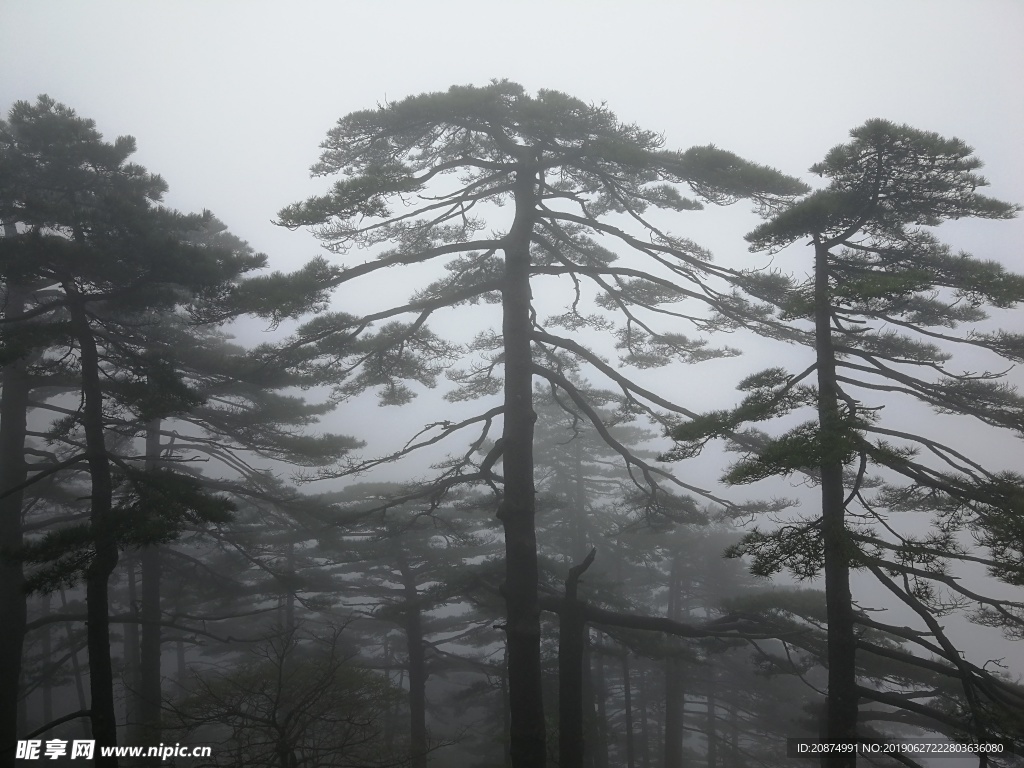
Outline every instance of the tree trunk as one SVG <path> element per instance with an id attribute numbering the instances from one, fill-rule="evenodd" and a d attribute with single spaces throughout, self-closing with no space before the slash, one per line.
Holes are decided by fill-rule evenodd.
<path id="1" fill-rule="evenodd" d="M 185 645 L 183 640 L 179 638 L 176 642 L 175 648 L 176 656 L 176 682 L 180 690 L 184 689 L 188 682 L 188 669 L 186 659 Z"/>
<path id="2" fill-rule="evenodd" d="M 729 757 L 725 764 L 729 768 L 739 768 L 741 764 L 739 753 L 739 707 L 736 703 L 732 703 L 729 707 L 729 723 L 728 742 L 729 748 L 728 753 Z"/>
<path id="3" fill-rule="evenodd" d="M 389 705 L 383 718 L 382 731 L 383 743 L 390 744 L 394 738 L 396 718 L 393 706 Z M 392 656 L 390 648 L 390 633 L 384 633 L 382 645 L 382 650 L 383 664 L 386 671 L 387 681 L 389 686 L 393 684 L 392 673 Z"/>
<path id="4" fill-rule="evenodd" d="M 145 743 L 141 732 L 140 699 L 140 644 L 139 623 L 129 622 L 122 625 L 123 641 L 123 673 L 125 692 L 125 705 L 127 729 L 137 744 Z M 139 615 L 139 602 L 136 568 L 136 557 L 129 553 L 125 558 L 125 567 L 124 571 L 128 596 L 128 613 L 138 619 Z"/>
<path id="5" fill-rule="evenodd" d="M 142 583 L 140 693 L 140 717 L 144 744 L 157 744 L 161 742 L 162 675 L 161 664 L 162 653 L 161 600 L 161 589 L 162 573 L 160 547 L 154 544 L 141 549 Z M 160 435 L 161 419 L 153 419 L 146 426 L 146 468 L 149 472 L 158 468 L 161 450 Z"/>
<path id="6" fill-rule="evenodd" d="M 46 665 L 41 686 L 43 722 L 48 724 L 54 720 L 53 707 L 53 689 L 52 680 L 54 669 L 51 664 L 52 658 L 52 639 L 51 626 L 48 622 L 39 628 L 42 633 L 41 642 L 41 652 Z M 40 595 L 41 613 L 41 618 L 46 619 L 51 613 L 51 594 Z"/>
<path id="7" fill-rule="evenodd" d="M 13 768 L 15 764 L 15 748 L 19 726 L 18 715 L 23 646 L 27 612 L 23 570 L 21 562 L 3 556 L 5 551 L 19 549 L 22 543 L 22 518 L 23 492 L 19 491 L 0 498 L 0 629 L 0 766 Z M 4 367 L 0 397 L 0 493 L 19 485 L 27 479 L 27 467 L 24 456 L 29 389 L 29 383 L 25 359 L 20 359 Z M 8 318 L 20 317 L 25 307 L 24 293 L 16 286 L 8 284 L 5 312 Z M 5 236 L 13 235 L 13 225 L 4 225 Z"/>
<path id="8" fill-rule="evenodd" d="M 72 622 L 66 621 L 63 623 L 71 660 L 79 710 L 83 711 L 88 709 L 81 666 L 78 657 L 77 645 L 75 641 Z M 84 718 L 80 718 L 79 721 L 83 737 L 88 738 L 90 734 L 90 726 Z M 65 589 L 61 588 L 59 592 L 63 613 L 67 614 L 67 601 Z"/>
<path id="9" fill-rule="evenodd" d="M 585 716 L 584 725 L 584 741 L 586 748 L 584 754 L 584 768 L 596 768 L 595 750 L 594 746 L 596 735 L 595 730 L 596 716 L 596 696 L 592 672 L 592 655 L 589 628 L 584 627 L 583 638 L 583 686 L 582 690 Z"/>
<path id="10" fill-rule="evenodd" d="M 583 723 L 584 629 L 583 611 L 578 601 L 578 582 L 581 575 L 592 563 L 597 552 L 593 549 L 583 562 L 571 568 L 565 583 L 565 608 L 560 614 L 558 659 L 559 679 L 559 768 L 583 768 L 585 748 Z"/>
<path id="11" fill-rule="evenodd" d="M 513 768 L 543 768 L 546 763 L 546 739 L 540 656 L 540 611 L 537 600 L 538 568 L 535 521 L 535 496 L 533 454 L 534 412 L 532 386 L 530 248 L 537 194 L 536 169 L 531 159 L 524 157 L 519 164 L 514 185 L 515 219 L 504 241 L 505 268 L 503 285 L 504 409 L 502 444 L 504 487 L 497 514 L 504 528 L 506 568 L 503 592 L 506 604 L 510 716 L 510 754 Z"/>
<path id="12" fill-rule="evenodd" d="M 510 741 L 511 743 L 511 716 L 509 704 L 508 677 L 508 651 L 506 644 L 500 678 L 501 686 L 503 737 L 502 743 L 503 751 L 503 762 L 506 768 L 511 768 Z"/>
<path id="13" fill-rule="evenodd" d="M 626 737 L 627 768 L 635 768 L 635 755 L 634 730 L 631 690 L 630 667 L 628 652 L 624 652 L 622 658 L 622 664 L 625 725 Z"/>
<path id="14" fill-rule="evenodd" d="M 112 528 L 112 506 L 113 490 L 109 459 L 105 445 L 99 358 L 97 348 L 82 299 L 72 281 L 67 280 L 63 283 L 73 332 L 79 345 L 83 400 L 82 417 L 91 483 L 90 525 L 94 550 L 93 558 L 86 571 L 86 591 L 90 672 L 91 716 L 92 733 L 97 745 L 95 764 L 100 768 L 117 768 L 117 757 L 101 755 L 99 746 L 116 746 L 117 741 L 109 626 L 108 581 L 118 562 L 118 551 Z"/>
<path id="15" fill-rule="evenodd" d="M 668 641 L 670 654 L 666 660 L 665 691 L 664 762 L 665 768 L 683 768 L 683 744 L 685 704 L 683 660 L 676 652 L 680 649 L 680 639 L 672 637 Z M 678 553 L 673 558 L 670 574 L 667 617 L 678 622 L 683 616 L 682 601 L 681 567 Z"/>
<path id="16" fill-rule="evenodd" d="M 594 668 L 594 686 L 597 705 L 594 745 L 594 768 L 608 768 L 609 764 L 608 753 L 609 742 L 608 733 L 607 706 L 608 692 L 606 679 L 604 657 L 600 651 L 593 654 Z"/>
<path id="17" fill-rule="evenodd" d="M 648 704 L 649 693 L 648 688 L 648 678 L 645 667 L 646 662 L 639 667 L 639 692 L 638 701 L 640 713 L 641 751 L 641 755 L 643 768 L 650 768 L 651 763 L 650 750 L 650 743 L 648 716 L 649 709 Z"/>
<path id="18" fill-rule="evenodd" d="M 683 724 L 685 701 L 683 682 L 683 662 L 679 657 L 672 655 L 666 660 L 665 693 L 664 768 L 683 768 Z M 672 637 L 668 642 L 673 648 L 679 645 L 678 639 Z"/>
<path id="19" fill-rule="evenodd" d="M 572 515 L 573 539 L 571 553 L 572 561 L 577 563 L 582 561 L 586 555 L 587 534 L 586 517 L 588 505 L 588 497 L 583 462 L 583 452 L 582 437 L 578 436 L 573 442 L 574 448 L 574 469 L 573 486 Z"/>
<path id="20" fill-rule="evenodd" d="M 849 579 L 843 476 L 843 435 L 836 377 L 836 364 L 831 329 L 831 308 L 828 267 L 829 255 L 828 248 L 815 237 L 815 321 L 819 424 L 821 452 L 822 529 L 827 610 L 828 682 L 826 736 L 829 741 L 851 742 L 856 738 L 858 701 L 856 689 L 854 616 Z M 821 764 L 830 768 L 851 768 L 857 763 L 855 754 L 839 753 Z"/>
<path id="21" fill-rule="evenodd" d="M 718 741 L 716 715 L 715 677 L 713 668 L 709 668 L 708 691 L 706 701 L 707 712 L 706 727 L 707 749 L 707 768 L 715 768 L 718 763 L 717 751 Z"/>
<path id="22" fill-rule="evenodd" d="M 287 590 L 283 597 L 283 624 L 285 632 L 289 633 L 293 633 L 295 629 L 295 605 L 296 601 L 295 572 L 295 565 L 296 563 L 294 542 L 289 541 L 287 545 L 286 558 L 288 581 Z"/>
<path id="23" fill-rule="evenodd" d="M 419 596 L 414 574 L 400 546 L 396 546 L 398 564 L 402 576 L 404 593 L 405 629 L 408 653 L 410 724 L 410 765 L 414 768 L 426 768 L 428 751 L 428 734 L 426 724 L 426 690 L 427 674 Z"/>

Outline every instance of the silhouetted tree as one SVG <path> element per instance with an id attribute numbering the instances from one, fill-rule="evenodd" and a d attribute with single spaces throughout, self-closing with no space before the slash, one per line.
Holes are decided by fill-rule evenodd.
<path id="1" fill-rule="evenodd" d="M 987 182 L 975 172 L 981 164 L 964 142 L 875 119 L 852 131 L 852 142 L 834 147 L 811 171 L 829 179 L 829 185 L 784 209 L 748 235 L 752 250 L 776 251 L 805 238 L 813 248 L 813 278 L 796 284 L 777 274 L 749 274 L 744 283 L 748 291 L 780 308 L 782 314 L 762 327 L 768 333 L 813 347 L 814 363 L 796 376 L 775 368 L 750 377 L 740 387 L 750 393 L 736 410 L 709 414 L 674 429 L 677 458 L 694 454 L 712 437 L 734 436 L 741 426 L 811 407 L 817 419 L 759 443 L 746 434 L 746 455 L 725 477 L 730 483 L 749 482 L 777 474 L 808 471 L 820 486 L 822 514 L 769 532 L 754 530 L 734 552 L 752 554 L 756 571 L 767 575 L 787 566 L 803 577 L 824 571 L 828 610 L 828 685 L 827 737 L 846 742 L 857 736 L 858 699 L 878 697 L 856 683 L 857 618 L 849 586 L 850 567 L 866 567 L 928 624 L 939 645 L 930 648 L 958 666 L 971 711 L 967 725 L 975 739 L 986 732 L 983 698 L 997 708 L 1004 695 L 984 671 L 965 662 L 927 615 L 940 609 L 929 581 L 958 589 L 945 570 L 947 561 L 969 556 L 956 541 L 955 530 L 970 526 L 990 546 L 991 557 L 981 559 L 997 573 L 1020 573 L 1008 533 L 1024 504 L 1021 476 L 990 471 L 949 442 L 885 426 L 879 405 L 865 404 L 876 393 L 909 397 L 943 414 L 967 415 L 991 426 L 1021 431 L 1024 426 L 1024 400 L 1000 380 L 1001 374 L 956 372 L 951 363 L 954 348 L 969 346 L 1017 361 L 1024 359 L 1022 337 L 1006 333 L 954 332 L 959 326 L 986 318 L 984 306 L 1011 307 L 1024 300 L 1024 280 L 996 263 L 954 253 L 928 230 L 946 220 L 965 217 L 1004 219 L 1015 215 L 1019 207 L 977 193 Z M 930 509 L 939 517 L 936 530 L 924 538 L 895 532 L 885 510 Z M 1020 603 L 982 598 L 979 605 L 1011 625 L 1021 626 Z M 910 487 L 885 486 L 872 496 L 869 469 L 911 481 Z M 864 512 L 851 522 L 847 509 L 855 501 Z M 783 325 L 789 319 L 808 319 L 812 327 Z M 931 465 L 916 456 L 922 448 L 936 463 Z M 853 765 L 853 755 L 833 763 Z M 886 572 L 903 581 L 902 589 Z"/>
<path id="2" fill-rule="evenodd" d="M 127 161 L 136 148 L 132 137 L 121 137 L 112 144 L 105 143 L 92 122 L 43 96 L 34 104 L 16 102 L 3 129 L 3 183 L 0 214 L 8 234 L 0 243 L 0 264 L 9 286 L 17 286 L 14 314 L 3 316 L 5 337 L 35 330 L 37 323 L 51 329 L 47 349 L 62 348 L 81 391 L 80 427 L 82 449 L 59 465 L 40 469 L 28 482 L 68 467 L 87 465 L 91 485 L 89 524 L 56 534 L 43 544 L 45 550 L 67 545 L 78 552 L 64 558 L 66 581 L 72 571 L 84 576 L 87 592 L 92 728 L 98 745 L 116 744 L 108 619 L 107 582 L 116 565 L 121 538 L 131 538 L 115 505 L 115 476 L 107 447 L 104 372 L 118 371 L 124 381 L 148 377 L 152 395 L 165 413 L 195 402 L 170 369 L 147 360 L 140 330 L 153 311 L 181 306 L 196 297 L 222 294 L 242 273 L 263 265 L 263 258 L 249 251 L 209 248 L 190 242 L 187 233 L 203 228 L 210 216 L 187 216 L 156 206 L 167 186 L 162 179 Z M 200 496 L 194 495 L 182 505 L 199 515 Z M 159 388 L 151 379 L 154 372 L 166 374 Z M 177 493 L 189 493 L 190 485 L 178 483 Z M 99 763 L 116 765 L 116 758 L 97 758 Z"/>
<path id="3" fill-rule="evenodd" d="M 498 301 L 502 308 L 501 332 L 483 331 L 472 347 L 489 358 L 460 376 L 460 399 L 503 393 L 503 402 L 472 418 L 438 422 L 426 442 L 435 443 L 466 428 L 481 425 L 480 444 L 497 418 L 502 418 L 502 435 L 486 458 L 475 465 L 472 450 L 451 463 L 430 492 L 436 496 L 458 482 L 501 483 L 498 515 L 504 529 L 506 553 L 505 600 L 511 710 L 511 756 L 516 768 L 544 765 L 547 759 L 541 681 L 537 554 L 533 468 L 533 378 L 543 377 L 596 423 L 583 397 L 564 373 L 582 362 L 610 377 L 623 392 L 623 407 L 643 412 L 666 404 L 615 369 L 579 341 L 551 333 L 550 324 L 576 331 L 608 329 L 607 319 L 578 311 L 585 281 L 595 288 L 604 307 L 621 311 L 627 320 L 616 336 L 625 358 L 649 364 L 670 358 L 697 360 L 714 354 L 702 341 L 651 329 L 649 312 L 686 317 L 671 305 L 690 296 L 713 302 L 717 294 L 704 284 L 720 271 L 709 263 L 707 252 L 685 239 L 671 235 L 645 217 L 647 209 L 694 210 L 701 204 L 680 194 L 678 185 L 687 186 L 701 200 L 723 204 L 746 196 L 767 205 L 802 191 L 801 183 L 710 146 L 667 152 L 659 135 L 618 121 L 606 107 L 589 105 L 553 90 L 529 96 L 521 86 L 503 80 L 484 87 L 457 87 L 346 116 L 329 134 L 314 176 L 341 174 L 329 193 L 282 209 L 280 223 L 290 227 L 311 226 L 332 252 L 389 244 L 374 260 L 337 271 L 338 285 L 392 266 L 425 263 L 451 256 L 449 276 L 423 288 L 406 303 L 361 317 L 325 313 L 295 336 L 310 362 L 353 377 L 338 386 L 341 394 L 379 386 L 384 403 L 403 403 L 413 395 L 403 378 L 430 385 L 461 351 L 432 334 L 424 324 L 435 312 L 469 302 Z M 541 322 L 532 299 L 533 284 L 545 276 L 571 279 L 576 300 L 548 325 Z M 645 269 L 615 266 L 616 255 L 597 241 L 606 236 L 631 253 L 649 259 Z M 648 462 L 620 451 L 653 490 L 663 479 Z M 335 349 L 374 322 L 390 321 L 340 358 Z M 510 214 L 496 228 L 487 206 L 511 202 Z M 415 317 L 410 324 L 393 320 L 408 313 Z M 489 226 L 504 232 L 478 237 Z M 503 476 L 493 473 L 500 457 Z"/>

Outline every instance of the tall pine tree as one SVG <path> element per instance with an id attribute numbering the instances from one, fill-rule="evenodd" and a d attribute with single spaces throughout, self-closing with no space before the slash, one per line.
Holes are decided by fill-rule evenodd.
<path id="1" fill-rule="evenodd" d="M 1018 572 L 1008 534 L 1024 503 L 1021 476 L 990 470 L 947 440 L 886 425 L 884 406 L 892 398 L 905 397 L 945 414 L 964 415 L 996 428 L 1024 430 L 1024 400 L 993 371 L 976 374 L 956 369 L 954 351 L 968 347 L 984 350 L 994 359 L 1024 360 L 1024 345 L 1019 334 L 978 332 L 970 326 L 986 318 L 986 307 L 1007 308 L 1024 301 L 1024 279 L 997 264 L 954 252 L 936 238 L 931 229 L 946 220 L 969 217 L 1007 219 L 1020 208 L 978 193 L 988 182 L 975 172 L 981 164 L 964 142 L 881 120 L 871 120 L 851 132 L 852 141 L 835 147 L 811 171 L 828 179 L 829 185 L 781 211 L 748 235 L 752 250 L 776 252 L 802 240 L 813 248 L 812 278 L 796 284 L 777 274 L 751 273 L 742 281 L 749 292 L 779 308 L 782 314 L 761 326 L 765 332 L 813 348 L 814 363 L 797 375 L 776 368 L 750 377 L 741 386 L 750 393 L 736 410 L 709 414 L 675 428 L 676 458 L 694 454 L 712 437 L 736 437 L 740 427 L 811 407 L 817 418 L 773 439 L 745 434 L 740 441 L 747 454 L 725 477 L 730 482 L 747 482 L 796 471 L 811 473 L 821 490 L 821 513 L 798 524 L 752 533 L 735 552 L 753 555 L 756 570 L 766 574 L 787 567 L 804 576 L 824 572 L 828 615 L 828 701 L 825 732 L 830 740 L 851 741 L 857 736 L 858 700 L 878 695 L 858 685 L 856 669 L 858 619 L 850 591 L 850 568 L 866 568 L 925 621 L 936 642 L 923 645 L 958 667 L 970 709 L 965 720 L 970 737 L 986 735 L 987 708 L 1005 706 L 1005 694 L 983 669 L 963 661 L 932 618 L 940 603 L 933 583 L 956 587 L 946 564 L 959 558 L 977 560 L 957 542 L 956 530 L 970 527 L 991 552 L 980 559 L 996 572 Z M 937 527 L 925 536 L 895 531 L 888 514 L 903 508 L 934 511 Z M 1021 625 L 1019 602 L 979 601 L 1008 624 Z M 911 484 L 870 493 L 880 480 L 901 478 Z M 853 755 L 839 760 L 853 765 Z"/>
<path id="2" fill-rule="evenodd" d="M 559 354 L 587 364 L 613 380 L 631 407 L 650 411 L 664 403 L 577 341 L 551 331 L 557 324 L 575 331 L 609 329 L 606 320 L 579 312 L 580 301 L 572 301 L 563 314 L 544 324 L 533 301 L 535 288 L 544 279 L 566 278 L 581 299 L 585 282 L 626 319 L 617 337 L 625 356 L 704 358 L 709 353 L 701 340 L 655 330 L 649 323 L 651 310 L 672 317 L 688 317 L 672 305 L 691 297 L 712 300 L 716 294 L 703 286 L 719 272 L 701 247 L 660 227 L 645 216 L 652 209 L 683 211 L 750 197 L 768 206 L 804 190 L 799 182 L 714 147 L 696 147 L 684 152 L 665 150 L 660 135 L 619 121 L 611 111 L 547 89 L 532 97 L 518 84 L 502 81 L 483 87 L 456 87 L 345 116 L 329 134 L 314 176 L 341 176 L 327 193 L 285 208 L 279 216 L 284 226 L 312 226 L 329 250 L 341 255 L 352 248 L 384 246 L 372 261 L 351 265 L 336 278 L 339 285 L 394 266 L 446 262 L 449 275 L 417 292 L 408 301 L 362 317 L 324 316 L 296 339 L 320 346 L 323 364 L 354 375 L 342 390 L 378 385 L 386 402 L 403 403 L 413 394 L 402 378 L 432 384 L 445 360 L 459 353 L 428 331 L 425 323 L 436 311 L 483 299 L 502 304 L 501 329 L 481 333 L 473 347 L 490 358 L 461 378 L 475 395 L 503 393 L 502 403 L 470 419 L 436 423 L 432 443 L 471 426 L 489 427 L 500 416 L 503 431 L 494 451 L 479 465 L 472 465 L 472 451 L 450 466 L 434 492 L 458 482 L 477 481 L 499 486 L 493 467 L 501 459 L 498 514 L 504 530 L 506 559 L 505 596 L 511 714 L 511 759 L 516 768 L 546 764 L 544 708 L 542 698 L 533 462 L 533 377 L 544 378 L 577 404 L 586 401 L 560 369 Z M 380 321 L 389 321 L 359 354 L 340 359 L 331 346 Z M 604 237 L 641 261 L 642 267 L 616 265 L 616 254 L 597 241 Z M 661 479 L 644 461 L 630 457 L 639 474 L 655 488 Z M 493 207 L 507 203 L 508 214 L 500 217 Z M 682 185 L 699 199 L 679 193 Z M 393 320 L 411 314 L 412 323 Z"/>

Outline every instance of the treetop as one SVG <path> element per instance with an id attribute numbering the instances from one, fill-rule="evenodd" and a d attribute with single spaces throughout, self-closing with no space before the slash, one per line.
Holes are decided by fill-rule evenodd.
<path id="1" fill-rule="evenodd" d="M 622 121 L 604 104 L 589 104 L 555 90 L 541 90 L 530 96 L 521 85 L 503 79 L 483 87 L 453 86 L 448 91 L 422 94 L 344 116 L 328 134 L 320 161 L 311 168 L 312 176 L 341 175 L 328 194 L 286 207 L 279 214 L 280 223 L 287 227 L 318 226 L 323 239 L 337 243 L 367 224 L 367 219 L 392 219 L 390 200 L 420 193 L 435 175 L 458 173 L 461 191 L 426 200 L 477 202 L 486 199 L 499 204 L 512 194 L 512 177 L 519 172 L 540 173 L 552 195 L 576 202 L 584 200 L 594 216 L 609 211 L 643 212 L 649 205 L 677 210 L 699 209 L 702 201 L 724 204 L 749 196 L 762 206 L 806 192 L 806 185 L 769 167 L 753 164 L 714 146 L 695 147 L 684 152 L 664 150 L 664 136 Z M 699 199 L 689 199 L 681 195 L 675 184 L 687 184 Z"/>
<path id="2" fill-rule="evenodd" d="M 817 237 L 830 246 L 846 242 L 859 233 L 883 243 L 901 243 L 908 239 L 908 227 L 936 226 L 946 220 L 967 217 L 1002 219 L 1014 217 L 1021 207 L 976 192 L 989 182 L 975 172 L 983 165 L 964 141 L 875 118 L 851 131 L 851 142 L 833 147 L 823 161 L 812 166 L 810 171 L 830 180 L 828 188 L 814 192 L 746 235 L 751 251 L 777 250 L 802 237 Z"/>

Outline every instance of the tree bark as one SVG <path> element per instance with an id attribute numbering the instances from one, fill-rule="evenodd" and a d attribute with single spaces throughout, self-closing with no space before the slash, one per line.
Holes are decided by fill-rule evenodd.
<path id="1" fill-rule="evenodd" d="M 27 613 L 23 568 L 19 561 L 1 556 L 6 552 L 18 549 L 22 543 L 22 510 L 24 494 L 19 491 L 0 498 L 0 639 L 0 766 L 13 768 L 16 763 L 15 750 L 19 726 L 18 715 L 23 646 Z M 28 478 L 24 453 L 27 426 L 26 422 L 30 386 L 24 358 L 4 367 L 0 400 L 0 492 L 18 486 Z M 5 312 L 8 319 L 23 315 L 26 301 L 23 290 L 8 283 Z M 12 225 L 4 225 L 5 236 L 13 235 Z"/>
<path id="2" fill-rule="evenodd" d="M 514 186 L 515 218 L 504 242 L 503 318 L 504 372 L 504 421 L 502 439 L 504 486 L 497 514 L 504 528 L 506 569 L 503 590 L 506 605 L 510 716 L 510 754 L 513 768 L 543 768 L 546 764 L 546 738 L 540 656 L 540 611 L 537 600 L 538 568 L 535 520 L 535 493 L 533 455 L 534 412 L 532 386 L 530 248 L 537 196 L 536 165 L 525 154 L 518 164 Z"/>
<path id="3" fill-rule="evenodd" d="M 117 768 L 117 757 L 101 755 L 99 746 L 116 746 L 117 740 L 112 667 L 110 650 L 108 581 L 118 562 L 118 551 L 112 523 L 113 489 L 109 458 L 105 445 L 98 350 L 86 312 L 84 301 L 70 279 L 63 283 L 73 332 L 79 345 L 83 400 L 82 417 L 91 483 L 90 525 L 95 555 L 86 571 L 86 598 L 87 604 L 92 734 L 97 746 L 95 764 L 99 768 Z"/>
<path id="4" fill-rule="evenodd" d="M 820 471 L 826 600 L 827 604 L 828 682 L 826 721 L 826 738 L 831 741 L 854 741 L 857 731 L 858 696 L 856 691 L 854 615 L 849 578 L 848 548 L 845 521 L 843 466 L 840 448 L 843 438 L 831 325 L 832 318 L 829 282 L 829 250 L 815 237 L 815 326 L 820 444 L 822 448 Z M 828 768 L 851 768 L 857 763 L 855 754 L 840 753 L 821 763 Z"/>

